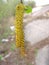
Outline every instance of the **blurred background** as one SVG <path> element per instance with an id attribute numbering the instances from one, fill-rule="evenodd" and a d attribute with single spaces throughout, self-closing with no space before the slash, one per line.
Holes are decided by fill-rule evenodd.
<path id="1" fill-rule="evenodd" d="M 23 20 L 24 25 L 24 29 L 25 37 L 26 47 L 28 55 L 28 57 L 24 59 L 25 58 L 20 58 L 20 56 L 18 55 L 20 55 L 17 49 L 16 50 L 15 41 L 15 37 L 14 28 L 15 14 L 16 5 L 21 2 L 19 1 L 21 0 L 0 0 L 0 65 L 49 65 L 49 0 L 22 0 L 24 5 L 32 7 L 32 12 L 28 14 L 26 12 L 24 15 L 24 22 Z M 5 59 L 2 58 L 6 57 L 5 58 Z"/>

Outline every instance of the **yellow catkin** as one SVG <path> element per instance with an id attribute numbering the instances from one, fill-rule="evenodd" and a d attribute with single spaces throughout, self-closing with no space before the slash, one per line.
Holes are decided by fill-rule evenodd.
<path id="1" fill-rule="evenodd" d="M 16 12 L 15 19 L 16 17 L 15 22 L 15 28 L 16 40 L 16 47 L 19 48 L 20 48 L 21 55 L 24 55 L 25 54 L 24 41 L 24 37 L 23 26 L 23 22 L 24 10 L 24 5 L 21 3 L 17 5 L 16 8 Z"/>

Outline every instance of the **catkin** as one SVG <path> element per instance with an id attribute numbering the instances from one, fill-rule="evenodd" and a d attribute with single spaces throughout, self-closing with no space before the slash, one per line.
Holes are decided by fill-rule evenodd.
<path id="1" fill-rule="evenodd" d="M 21 3 L 17 5 L 16 8 L 16 12 L 15 19 L 16 17 L 15 22 L 15 28 L 16 40 L 16 47 L 19 48 L 20 48 L 21 55 L 24 55 L 25 51 L 24 44 L 24 37 L 23 26 L 23 22 L 24 10 L 24 5 Z"/>

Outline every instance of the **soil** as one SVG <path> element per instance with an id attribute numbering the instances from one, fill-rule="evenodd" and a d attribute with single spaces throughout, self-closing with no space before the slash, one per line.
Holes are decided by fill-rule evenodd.
<path id="1" fill-rule="evenodd" d="M 0 65 L 36 65 L 35 61 L 36 53 L 35 53 L 35 46 L 36 46 L 36 48 L 40 49 L 41 48 L 44 47 L 45 45 L 48 45 L 49 42 L 49 37 L 37 43 L 39 43 L 39 46 L 36 46 L 36 45 L 34 46 L 34 47 L 30 45 L 29 42 L 26 47 L 26 51 L 27 53 L 26 53 L 27 55 L 25 57 L 23 57 L 20 55 L 19 49 L 16 48 L 14 51 L 12 51 L 12 54 L 10 55 L 11 56 L 5 59 L 5 61 L 0 61 Z M 0 45 L 1 47 L 0 47 L 1 49 L 0 50 L 2 49 L 2 50 L 6 50 L 6 51 L 11 52 L 10 47 L 11 44 L 8 43 L 2 44 Z M 41 47 L 40 46 L 41 46 Z M 4 53 L 3 54 L 4 54 Z"/>

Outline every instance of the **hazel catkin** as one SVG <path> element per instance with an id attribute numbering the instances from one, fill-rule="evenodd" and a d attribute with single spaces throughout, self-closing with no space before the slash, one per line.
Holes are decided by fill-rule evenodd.
<path id="1" fill-rule="evenodd" d="M 20 46 L 20 51 L 22 55 L 25 53 L 24 42 L 24 35 L 23 26 L 23 22 L 24 10 L 24 5 L 21 3 L 17 5 L 16 8 L 15 21 L 15 28 L 16 40 L 16 47 L 19 48 Z"/>

